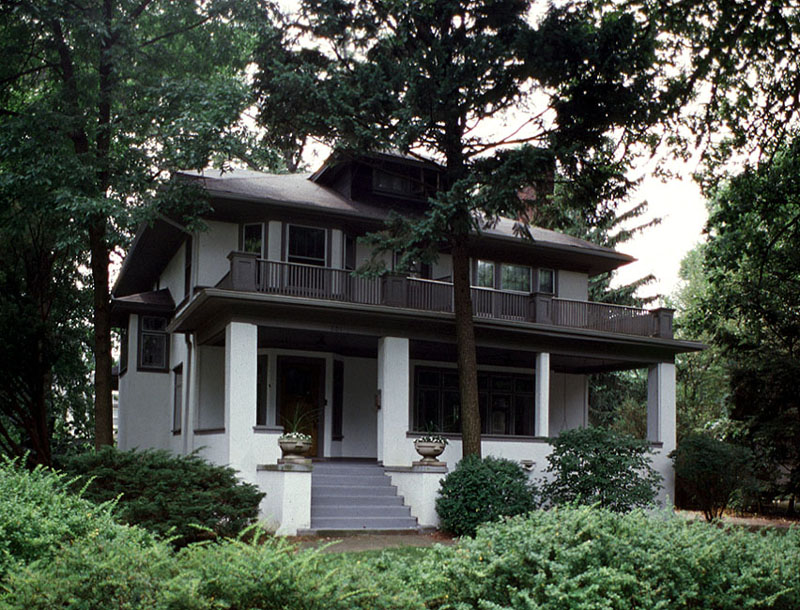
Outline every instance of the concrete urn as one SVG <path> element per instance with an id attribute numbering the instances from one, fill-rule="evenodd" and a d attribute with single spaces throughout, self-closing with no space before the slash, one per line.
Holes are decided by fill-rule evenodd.
<path id="1" fill-rule="evenodd" d="M 426 440 L 418 439 L 413 443 L 417 452 L 422 458 L 421 462 L 428 464 L 439 464 L 438 456 L 444 452 L 446 444 L 443 440 Z"/>
<path id="2" fill-rule="evenodd" d="M 292 462 L 290 461 L 304 462 L 307 460 L 306 456 L 312 446 L 312 442 L 311 438 L 305 438 L 299 435 L 285 435 L 278 438 L 278 443 L 282 452 L 282 457 L 284 461 Z"/>

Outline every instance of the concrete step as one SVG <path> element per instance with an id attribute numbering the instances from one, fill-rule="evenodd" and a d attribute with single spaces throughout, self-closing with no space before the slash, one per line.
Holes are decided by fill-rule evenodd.
<path id="1" fill-rule="evenodd" d="M 409 507 L 401 505 L 391 506 L 362 505 L 358 506 L 348 505 L 312 505 L 311 510 L 311 516 L 312 520 L 324 518 L 375 517 L 382 517 L 411 518 Z"/>
<path id="2" fill-rule="evenodd" d="M 375 464 L 341 463 L 313 462 L 313 474 L 335 474 L 340 475 L 383 474 L 383 469 Z"/>
<path id="3" fill-rule="evenodd" d="M 396 486 L 388 486 L 352 485 L 348 486 L 336 485 L 313 485 L 311 490 L 312 498 L 316 495 L 317 497 L 330 496 L 392 496 L 397 494 Z"/>
<path id="4" fill-rule="evenodd" d="M 406 518 L 388 517 L 329 517 L 312 519 L 311 530 L 413 530 L 418 530 L 416 519 L 410 517 Z"/>
<path id="5" fill-rule="evenodd" d="M 382 473 L 372 474 L 338 474 L 320 473 L 312 472 L 312 486 L 332 486 L 336 485 L 349 486 L 356 484 L 360 486 L 391 486 L 391 479 Z"/>
<path id="6" fill-rule="evenodd" d="M 403 505 L 403 497 L 396 495 L 325 495 L 321 496 L 317 493 L 312 493 L 311 507 L 332 505 L 341 506 L 382 506 L 386 507 Z"/>

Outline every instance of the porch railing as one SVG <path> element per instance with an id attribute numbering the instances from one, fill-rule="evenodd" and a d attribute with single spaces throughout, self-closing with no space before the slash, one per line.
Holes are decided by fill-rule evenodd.
<path id="1" fill-rule="evenodd" d="M 453 312 L 453 283 L 393 275 L 371 278 L 360 277 L 347 270 L 259 259 L 252 253 L 232 252 L 229 256 L 231 269 L 224 286 L 236 290 L 338 301 L 369 305 L 381 305 L 436 312 Z M 524 293 L 473 287 L 471 291 L 474 315 L 479 318 L 512 320 L 632 335 L 672 338 L 672 310 L 663 308 L 652 311 L 610 304 L 564 299 L 541 293 Z"/>

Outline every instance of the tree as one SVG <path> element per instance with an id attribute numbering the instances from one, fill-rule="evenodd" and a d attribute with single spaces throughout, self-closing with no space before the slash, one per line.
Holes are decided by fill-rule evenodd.
<path id="1" fill-rule="evenodd" d="M 710 289 L 697 306 L 696 314 L 728 360 L 731 418 L 742 423 L 744 437 L 767 468 L 766 474 L 777 479 L 778 489 L 787 494 L 800 494 L 800 396 L 796 390 L 800 373 L 800 263 L 800 140 L 795 138 L 790 145 L 776 152 L 772 159 L 747 168 L 715 190 L 711 201 L 704 269 Z"/>
<path id="2" fill-rule="evenodd" d="M 432 2 L 304 0 L 297 15 L 282 26 L 286 34 L 264 38 L 256 60 L 270 80 L 283 69 L 291 69 L 315 84 L 313 109 L 307 113 L 303 100 L 296 100 L 295 88 L 257 87 L 264 106 L 294 108 L 308 120 L 297 121 L 303 141 L 303 130 L 347 150 L 393 149 L 434 158 L 442 165 L 441 187 L 422 218 L 394 216 L 373 242 L 378 250 L 401 252 L 401 266 L 432 259 L 441 247 L 452 253 L 456 336 L 460 385 L 463 453 L 480 455 L 480 431 L 475 350 L 469 276 L 470 237 L 502 216 L 522 219 L 517 228 L 525 234 L 524 214 L 547 196 L 538 188 L 533 202 L 519 199 L 522 189 L 551 180 L 554 170 L 569 187 L 562 201 L 567 206 L 593 214 L 599 202 L 612 208 L 631 186 L 624 174 L 630 160 L 625 147 L 649 138 L 646 129 L 665 118 L 675 105 L 677 91 L 664 76 L 666 61 L 661 55 L 651 17 L 642 7 L 576 1 L 551 7 L 534 25 L 529 2 L 521 0 L 437 0 Z M 488 130 L 482 125 L 490 119 L 516 120 L 516 125 Z"/>
<path id="3" fill-rule="evenodd" d="M 20 0 L 3 4 L 0 13 L 0 118 L 3 130 L 17 134 L 18 140 L 0 150 L 0 165 L 17 162 L 22 143 L 34 142 L 50 155 L 39 164 L 39 179 L 48 181 L 58 194 L 64 220 L 74 233 L 82 236 L 80 252 L 88 254 L 93 300 L 95 395 L 95 441 L 98 446 L 112 443 L 111 400 L 111 355 L 109 275 L 110 255 L 132 225 L 166 208 L 150 206 L 172 168 L 204 168 L 213 153 L 222 158 L 243 152 L 243 131 L 238 122 L 250 95 L 241 77 L 256 17 L 261 17 L 259 1 L 88 0 L 77 4 L 51 0 Z"/>

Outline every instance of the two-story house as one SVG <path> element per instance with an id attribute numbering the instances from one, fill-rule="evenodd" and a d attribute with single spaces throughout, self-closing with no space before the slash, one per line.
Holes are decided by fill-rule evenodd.
<path id="1" fill-rule="evenodd" d="M 451 439 L 442 459 L 452 466 L 460 459 L 459 410 L 450 256 L 444 250 L 433 264 L 418 265 L 414 272 L 367 279 L 353 274 L 372 254 L 358 237 L 382 227 L 391 209 L 408 214 L 420 213 L 437 184 L 439 167 L 395 155 L 378 154 L 330 161 L 312 175 L 271 175 L 247 171 L 180 175 L 204 188 L 212 207 L 203 217 L 207 230 L 191 232 L 166 217 L 141 228 L 127 256 L 113 292 L 113 315 L 124 332 L 120 384 L 119 447 L 159 447 L 183 454 L 198 449 L 210 461 L 235 467 L 243 479 L 259 484 L 267 494 L 261 512 L 281 533 L 312 529 L 392 529 L 436 525 L 433 501 L 444 469 L 417 467 L 413 440 L 432 425 Z M 520 461 L 537 474 L 546 466 L 547 438 L 588 423 L 588 375 L 599 372 L 639 368 L 648 369 L 648 437 L 656 451 L 655 464 L 665 477 L 664 496 L 672 497 L 673 479 L 667 454 L 675 447 L 675 355 L 701 346 L 673 339 L 671 310 L 647 310 L 588 302 L 588 278 L 631 262 L 628 255 L 549 230 L 531 228 L 531 239 L 515 237 L 509 220 L 476 235 L 470 244 L 483 452 Z M 313 468 L 281 463 L 277 440 L 287 419 L 299 415 L 313 438 Z M 370 488 L 390 480 L 394 487 Z M 397 486 L 405 501 L 393 495 Z"/>

